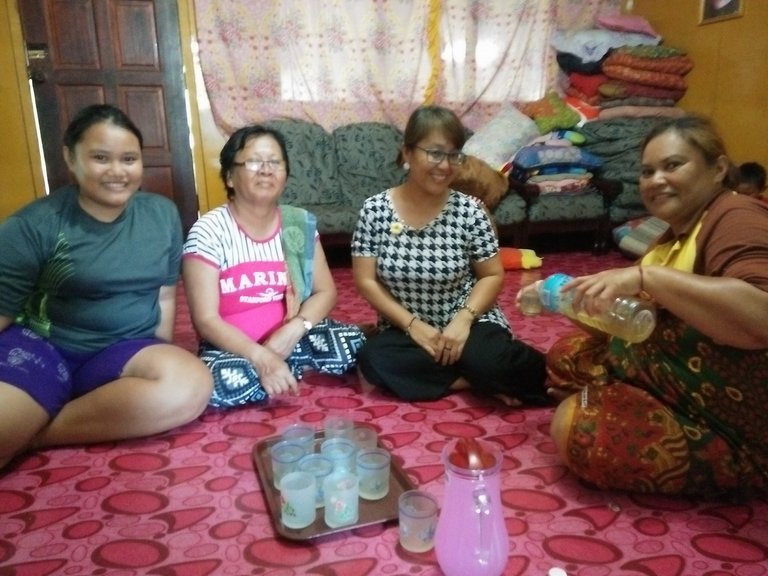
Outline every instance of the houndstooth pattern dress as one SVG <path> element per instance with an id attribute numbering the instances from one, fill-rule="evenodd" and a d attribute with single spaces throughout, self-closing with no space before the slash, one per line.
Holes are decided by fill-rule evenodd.
<path id="1" fill-rule="evenodd" d="M 352 239 L 352 256 L 377 258 L 377 273 L 381 281 L 404 307 L 427 323 L 440 328 L 446 327 L 464 303 L 477 280 L 472 271 L 472 262 L 485 260 L 498 253 L 498 243 L 489 217 L 478 199 L 452 190 L 441 213 L 422 229 L 415 229 L 402 222 L 394 208 L 390 189 L 366 199 Z M 481 316 L 478 321 L 491 321 L 511 331 L 510 324 L 497 305 Z M 385 318 L 379 317 L 380 330 L 391 326 Z"/>

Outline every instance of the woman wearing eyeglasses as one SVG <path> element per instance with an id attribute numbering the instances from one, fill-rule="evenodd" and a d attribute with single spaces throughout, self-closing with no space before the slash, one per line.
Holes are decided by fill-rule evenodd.
<path id="1" fill-rule="evenodd" d="M 279 132 L 259 125 L 253 125 L 236 130 L 220 152 L 220 175 L 227 190 L 228 202 L 202 216 L 191 229 L 184 247 L 183 275 L 193 323 L 201 339 L 200 356 L 213 372 L 214 389 L 210 404 L 222 408 L 262 402 L 275 395 L 298 392 L 298 382 L 307 368 L 337 376 L 354 367 L 356 353 L 364 342 L 364 336 L 357 326 L 343 324 L 326 318 L 336 303 L 336 289 L 317 233 L 315 216 L 301 209 L 278 204 L 290 173 L 285 141 Z"/>
<path id="2" fill-rule="evenodd" d="M 438 106 L 423 106 L 414 111 L 407 123 L 400 160 L 409 171 L 405 183 L 370 197 L 364 204 L 352 240 L 353 271 L 357 289 L 379 314 L 378 333 L 370 337 L 358 356 L 359 373 L 365 382 L 385 389 L 406 400 L 433 400 L 467 387 L 477 394 L 496 397 L 507 405 L 550 403 L 544 391 L 545 370 L 543 354 L 513 337 L 510 325 L 495 301 L 503 285 L 504 272 L 500 261 L 498 243 L 489 216 L 479 200 L 450 189 L 457 168 L 466 159 L 461 150 L 466 138 L 465 128 L 454 112 Z"/>

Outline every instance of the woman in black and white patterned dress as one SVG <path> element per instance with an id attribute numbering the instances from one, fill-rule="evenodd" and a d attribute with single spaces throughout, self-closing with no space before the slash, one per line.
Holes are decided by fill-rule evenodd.
<path id="1" fill-rule="evenodd" d="M 378 333 L 369 338 L 358 356 L 358 366 L 363 379 L 409 401 L 438 399 L 456 390 L 469 388 L 476 393 L 497 397 L 509 406 L 521 403 L 549 403 L 544 389 L 545 371 L 543 354 L 513 337 L 510 325 L 495 301 L 503 286 L 504 271 L 500 261 L 498 242 L 485 207 L 479 200 L 450 189 L 457 167 L 466 160 L 461 150 L 466 138 L 465 128 L 454 112 L 438 106 L 423 106 L 414 111 L 407 124 L 400 159 L 409 171 L 405 183 L 370 197 L 364 204 L 352 240 L 353 269 L 357 289 L 379 314 Z"/>

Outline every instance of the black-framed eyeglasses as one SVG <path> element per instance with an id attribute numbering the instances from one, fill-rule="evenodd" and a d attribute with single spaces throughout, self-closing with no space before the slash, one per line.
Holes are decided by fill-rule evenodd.
<path id="1" fill-rule="evenodd" d="M 427 149 L 417 145 L 414 147 L 425 152 L 428 162 L 435 164 L 439 164 L 447 158 L 449 164 L 454 165 L 460 165 L 464 163 L 467 155 L 459 151 L 452 151 L 448 152 L 440 149 Z"/>
<path id="2" fill-rule="evenodd" d="M 260 160 L 251 159 L 241 162 L 232 162 L 233 166 L 243 167 L 250 172 L 257 172 L 265 170 L 271 173 L 281 170 L 285 164 L 283 160 Z"/>

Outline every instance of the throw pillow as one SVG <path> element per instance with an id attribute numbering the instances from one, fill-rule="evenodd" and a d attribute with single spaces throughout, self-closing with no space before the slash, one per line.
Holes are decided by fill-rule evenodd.
<path id="1" fill-rule="evenodd" d="M 599 27 L 614 31 L 636 33 L 644 34 L 656 38 L 660 37 L 646 18 L 636 15 L 620 15 L 610 15 L 598 16 L 597 23 Z"/>
<path id="2" fill-rule="evenodd" d="M 515 152 L 539 135 L 539 131 L 533 120 L 511 105 L 505 105 L 484 125 L 477 129 L 467 141 L 462 149 L 466 154 L 475 156 L 494 168 L 501 168 Z"/>
<path id="3" fill-rule="evenodd" d="M 618 246 L 621 252 L 630 257 L 635 258 L 643 256 L 654 242 L 669 228 L 667 223 L 653 216 L 644 216 L 627 222 L 614 228 L 612 232 L 613 239 Z"/>
<path id="4" fill-rule="evenodd" d="M 509 186 L 507 178 L 480 158 L 468 155 L 466 161 L 455 169 L 457 173 L 451 187 L 456 190 L 473 196 L 482 200 L 489 210 L 493 211 L 508 190 Z"/>
<path id="5" fill-rule="evenodd" d="M 504 270 L 513 270 L 538 268 L 542 266 L 542 258 L 536 255 L 535 251 L 528 249 L 523 249 L 512 247 L 501 247 L 499 251 L 500 257 Z"/>
<path id="6" fill-rule="evenodd" d="M 576 55 L 584 62 L 592 62 L 601 60 L 612 49 L 624 46 L 640 46 L 655 45 L 659 43 L 659 39 L 643 34 L 620 32 L 602 29 L 587 29 L 583 30 L 566 31 L 558 30 L 553 33 L 551 44 L 559 52 L 564 52 Z"/>
<path id="7" fill-rule="evenodd" d="M 530 102 L 518 102 L 516 105 L 520 111 L 534 120 L 541 134 L 545 134 L 557 129 L 567 129 L 575 127 L 579 123 L 580 119 L 579 115 L 565 103 L 565 101 L 555 91 L 549 91 L 545 97 L 539 100 Z"/>

